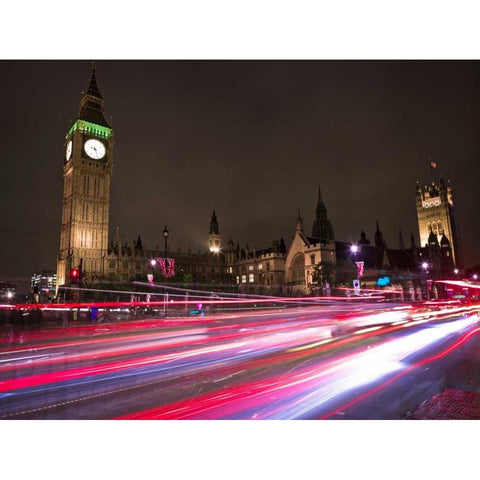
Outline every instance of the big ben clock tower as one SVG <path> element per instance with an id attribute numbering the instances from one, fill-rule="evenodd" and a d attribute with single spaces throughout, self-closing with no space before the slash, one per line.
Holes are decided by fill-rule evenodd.
<path id="1" fill-rule="evenodd" d="M 82 275 L 92 283 L 104 276 L 104 260 L 107 252 L 108 240 L 110 194 L 110 182 L 113 166 L 113 129 L 105 118 L 103 98 L 98 88 L 95 73 L 95 64 L 93 64 L 91 78 L 87 91 L 82 95 L 77 119 L 70 128 L 65 137 L 64 163 L 63 170 L 64 186 L 60 246 L 57 264 L 57 286 L 71 284 L 70 272 L 81 265 Z"/>

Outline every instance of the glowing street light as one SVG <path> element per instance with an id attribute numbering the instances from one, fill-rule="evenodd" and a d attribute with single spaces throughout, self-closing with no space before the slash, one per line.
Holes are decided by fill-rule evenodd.
<path id="1" fill-rule="evenodd" d="M 458 275 L 459 271 L 456 267 L 454 270 L 455 275 Z"/>
<path id="2" fill-rule="evenodd" d="M 423 270 L 426 271 L 428 268 L 428 264 L 427 262 L 423 262 L 422 265 L 421 264 Z"/>
<path id="3" fill-rule="evenodd" d="M 473 277 L 474 280 L 477 280 L 478 276 L 477 274 L 474 274 Z"/>
<path id="4" fill-rule="evenodd" d="M 166 276 L 165 274 L 164 283 L 165 290 L 164 299 L 164 308 L 165 318 L 167 315 L 167 308 L 168 296 L 166 288 L 167 279 L 166 281 Z M 163 235 L 165 242 L 165 261 L 167 261 L 167 241 L 169 234 L 169 232 L 166 225 L 163 231 Z"/>
<path id="5" fill-rule="evenodd" d="M 150 262 L 150 263 L 153 268 L 156 264 L 156 260 L 154 259 L 153 258 Z"/>
<path id="6" fill-rule="evenodd" d="M 358 245 L 354 244 L 352 245 L 351 245 L 350 249 L 353 254 L 356 254 L 357 253 L 359 249 Z"/>

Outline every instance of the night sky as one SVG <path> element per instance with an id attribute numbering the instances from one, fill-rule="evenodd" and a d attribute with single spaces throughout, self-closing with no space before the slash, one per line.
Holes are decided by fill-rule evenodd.
<path id="1" fill-rule="evenodd" d="M 161 232 L 166 224 L 170 230 L 169 247 L 204 251 L 212 210 L 216 211 L 224 244 L 229 240 L 261 249 L 283 236 L 288 247 L 294 235 L 297 206 L 302 212 L 305 233 L 311 233 L 319 186 L 338 241 L 357 241 L 363 228 L 373 244 L 377 219 L 389 247 L 398 248 L 399 228 L 408 247 L 411 231 L 419 244 L 415 205 L 415 182 L 430 183 L 429 156 L 438 164 L 434 174 L 452 182 L 466 267 L 480 264 L 479 240 L 480 236 L 478 181 L 479 177 L 479 62 L 467 61 L 139 61 L 97 61 L 96 80 L 103 96 L 107 118 L 112 117 L 115 138 L 110 217 L 110 239 L 118 225 L 123 242 L 140 235 L 147 249 L 163 245 Z M 59 246 L 63 180 L 64 136 L 77 114 L 81 94 L 88 86 L 92 67 L 88 60 L 24 61 L 0 60 L 0 90 L 2 95 L 0 185 L 0 280 L 25 283 L 36 270 L 55 270 Z"/>

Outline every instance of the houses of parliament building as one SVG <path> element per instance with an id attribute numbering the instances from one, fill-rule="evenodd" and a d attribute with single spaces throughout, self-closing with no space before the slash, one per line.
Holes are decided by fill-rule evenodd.
<path id="1" fill-rule="evenodd" d="M 264 294 L 308 294 L 314 279 L 315 267 L 326 262 L 337 264 L 349 262 L 357 268 L 362 285 L 378 286 L 378 279 L 388 275 L 399 282 L 412 281 L 425 263 L 437 276 L 446 275 L 462 265 L 460 242 L 453 204 L 452 186 L 442 180 L 429 186 L 416 186 L 416 201 L 420 243 L 417 247 L 413 233 L 406 248 L 400 231 L 398 249 L 388 248 L 377 221 L 373 244 L 362 230 L 354 252 L 351 243 L 336 240 L 319 187 L 314 221 L 310 235 L 305 233 L 300 210 L 297 216 L 292 240 L 288 247 L 283 238 L 273 240 L 270 246 L 261 250 L 242 248 L 231 239 L 225 244 L 220 232 L 219 223 L 215 211 L 206 220 L 205 250 L 201 252 L 166 251 L 158 248 L 150 249 L 144 245 L 140 236 L 131 243 L 122 241 L 118 227 L 113 238 L 109 240 L 110 188 L 114 155 L 114 132 L 105 115 L 103 97 L 97 85 L 95 66 L 93 66 L 88 89 L 82 94 L 77 118 L 65 135 L 64 182 L 59 254 L 57 261 L 57 287 L 67 286 L 79 280 L 72 278 L 72 271 L 79 269 L 83 285 L 90 286 L 109 283 L 125 283 L 135 280 L 146 281 L 149 274 L 153 274 L 156 282 L 163 278 L 159 270 L 150 265 L 151 259 L 167 257 L 175 260 L 174 276 L 168 281 L 212 290 L 226 286 L 235 287 L 236 291 Z"/>

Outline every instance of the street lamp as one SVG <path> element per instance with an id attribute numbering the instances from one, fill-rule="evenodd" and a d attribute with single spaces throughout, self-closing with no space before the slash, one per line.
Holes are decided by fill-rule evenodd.
<path id="1" fill-rule="evenodd" d="M 166 225 L 163 231 L 163 235 L 165 243 L 165 263 L 167 260 L 167 241 L 169 234 L 169 232 Z M 168 297 L 166 287 L 166 276 L 165 274 L 164 281 L 165 292 L 164 299 L 164 310 L 165 318 L 167 315 L 167 305 Z"/>
<path id="2" fill-rule="evenodd" d="M 358 269 L 356 262 L 355 263 L 356 273 L 356 277 L 353 283 L 354 289 L 354 294 L 359 294 L 360 290 L 360 285 Z M 356 257 L 357 252 L 358 254 L 359 248 L 357 244 L 353 244 L 350 246 L 350 250 L 353 256 L 353 260 L 355 261 Z"/>
<path id="3" fill-rule="evenodd" d="M 428 283 L 426 275 L 429 272 L 427 271 L 429 266 L 427 262 L 423 262 L 421 265 L 422 268 L 424 273 L 425 278 L 426 298 L 428 300 L 429 300 Z"/>

